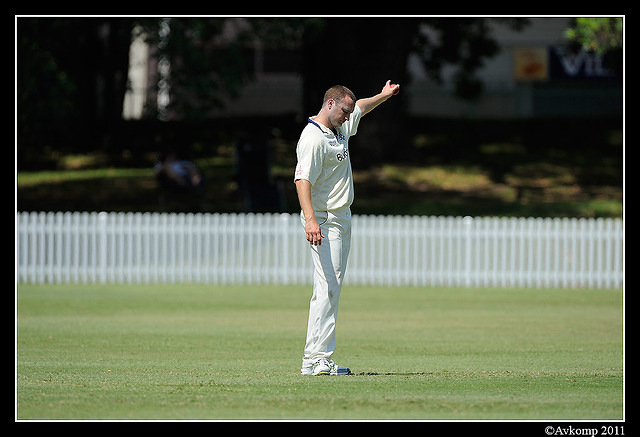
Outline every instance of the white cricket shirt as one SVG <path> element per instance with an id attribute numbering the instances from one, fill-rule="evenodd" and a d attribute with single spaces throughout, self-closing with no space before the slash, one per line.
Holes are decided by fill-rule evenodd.
<path id="1" fill-rule="evenodd" d="M 328 211 L 352 205 L 354 194 L 352 172 L 349 155 L 348 142 L 350 137 L 356 134 L 362 111 L 356 104 L 354 110 L 350 115 L 348 120 L 336 129 L 336 134 L 322 124 L 314 122 L 311 117 L 302 132 L 296 148 L 297 159 L 294 180 L 305 179 L 311 183 L 311 198 L 314 211 Z"/>

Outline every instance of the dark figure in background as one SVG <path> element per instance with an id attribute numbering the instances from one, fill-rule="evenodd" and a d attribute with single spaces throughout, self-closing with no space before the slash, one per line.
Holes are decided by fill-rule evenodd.
<path id="1" fill-rule="evenodd" d="M 269 142 L 263 139 L 249 138 L 243 138 L 235 142 L 235 172 L 243 198 L 245 212 L 254 212 L 258 213 L 271 212 L 280 212 L 284 210 L 283 190 L 279 181 L 274 181 L 271 176 L 270 149 Z"/>
<path id="2" fill-rule="evenodd" d="M 163 209 L 167 206 L 168 200 L 176 201 L 182 203 L 186 201 L 190 203 L 195 200 L 199 203 L 203 195 L 205 179 L 202 173 L 193 162 L 183 159 L 179 159 L 175 153 L 162 154 L 154 167 L 154 174 L 158 183 L 159 191 L 159 203 Z"/>

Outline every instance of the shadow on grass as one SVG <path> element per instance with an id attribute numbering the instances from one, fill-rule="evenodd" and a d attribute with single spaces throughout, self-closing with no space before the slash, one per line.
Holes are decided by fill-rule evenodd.
<path id="1" fill-rule="evenodd" d="M 353 373 L 349 376 L 416 376 L 433 375 L 433 372 L 362 372 L 358 373 Z"/>

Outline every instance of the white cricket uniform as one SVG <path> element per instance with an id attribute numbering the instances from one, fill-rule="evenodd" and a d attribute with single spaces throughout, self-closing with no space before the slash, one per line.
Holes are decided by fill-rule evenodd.
<path id="1" fill-rule="evenodd" d="M 338 310 L 338 303 L 347 263 L 350 248 L 351 226 L 351 215 L 350 208 L 354 195 L 351 164 L 350 165 L 348 142 L 350 136 L 355 135 L 362 113 L 361 109 L 356 105 L 348 120 L 334 132 L 311 119 L 302 132 L 296 148 L 297 158 L 294 180 L 305 179 L 310 182 L 312 203 L 316 219 L 325 237 L 320 245 L 310 245 L 314 266 L 314 279 L 313 292 L 310 303 L 307 335 L 302 364 L 303 368 L 309 367 L 318 358 L 330 358 L 335 348 L 335 332 Z M 305 219 L 301 212 L 301 219 L 304 227 Z"/>

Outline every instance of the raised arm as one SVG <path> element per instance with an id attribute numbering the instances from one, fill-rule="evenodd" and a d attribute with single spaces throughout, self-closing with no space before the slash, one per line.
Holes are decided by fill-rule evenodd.
<path id="1" fill-rule="evenodd" d="M 388 80 L 380 93 L 371 97 L 359 99 L 356 102 L 357 106 L 361 109 L 363 115 L 368 113 L 392 96 L 399 92 L 400 85 L 396 84 L 390 84 L 390 80 Z"/>

